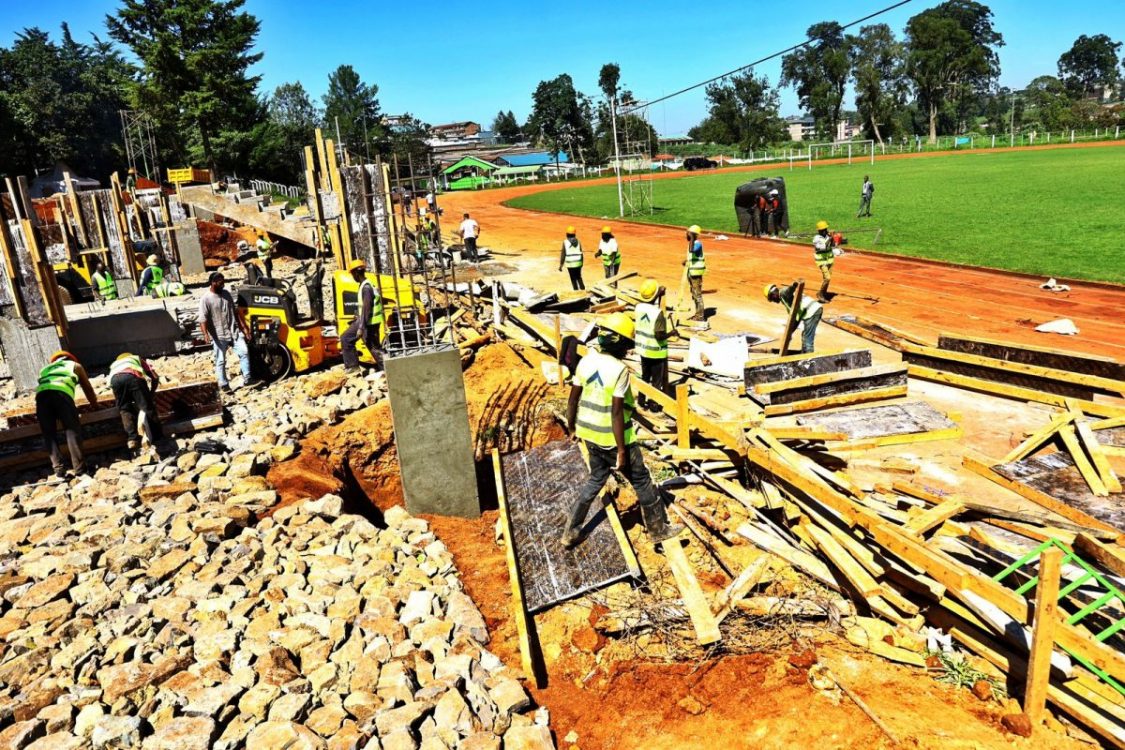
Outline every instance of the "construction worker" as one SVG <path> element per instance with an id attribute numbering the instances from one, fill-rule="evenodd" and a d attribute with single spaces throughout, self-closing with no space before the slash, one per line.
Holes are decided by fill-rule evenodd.
<path id="1" fill-rule="evenodd" d="M 109 368 L 110 383 L 127 437 L 127 448 L 136 456 L 140 452 L 141 444 L 138 427 L 144 431 L 150 444 L 162 439 L 163 434 L 153 397 L 159 383 L 159 377 L 148 361 L 137 355 L 128 352 L 120 354 Z"/>
<path id="2" fill-rule="evenodd" d="M 813 236 L 814 258 L 822 276 L 822 283 L 817 295 L 817 300 L 822 303 L 830 301 L 828 290 L 832 275 L 832 267 L 837 254 L 835 238 L 830 234 L 828 221 L 820 220 L 817 224 L 817 233 Z"/>
<path id="3" fill-rule="evenodd" d="M 776 239 L 778 236 L 782 213 L 779 192 L 777 189 L 773 189 L 768 192 L 767 201 L 768 210 L 767 212 L 769 236 Z"/>
<path id="4" fill-rule="evenodd" d="M 871 203 L 874 191 L 874 187 L 869 176 L 865 175 L 861 190 L 861 201 L 855 218 L 871 217 Z"/>
<path id="5" fill-rule="evenodd" d="M 575 227 L 569 225 L 566 229 L 566 236 L 563 241 L 560 254 L 559 271 L 563 270 L 564 264 L 568 272 L 573 290 L 585 290 L 584 283 L 582 278 L 583 256 L 583 250 L 580 242 L 576 236 Z"/>
<path id="6" fill-rule="evenodd" d="M 706 264 L 702 243 L 700 239 L 701 229 L 698 225 L 693 225 L 688 228 L 686 235 L 688 243 L 687 258 L 683 263 L 686 267 L 692 297 L 695 307 L 695 313 L 691 319 L 695 321 L 705 321 L 705 310 L 703 298 L 703 277 L 706 270 Z"/>
<path id="7" fill-rule="evenodd" d="M 752 203 L 751 210 L 751 223 L 750 230 L 753 237 L 760 237 L 762 233 L 762 225 L 764 213 L 765 199 L 764 195 L 758 195 Z"/>
<path id="8" fill-rule="evenodd" d="M 273 244 L 264 232 L 260 232 L 256 244 L 257 258 L 261 262 L 265 270 L 265 274 L 267 278 L 272 279 L 272 260 Z"/>
<path id="9" fill-rule="evenodd" d="M 97 298 L 103 301 L 118 300 L 118 292 L 115 279 L 107 268 L 103 260 L 97 259 L 94 264 L 94 269 L 91 279 L 94 292 Z"/>
<path id="10" fill-rule="evenodd" d="M 634 307 L 636 348 L 640 356 L 642 380 L 662 392 L 667 392 L 668 371 L 667 367 L 668 355 L 668 340 L 672 334 L 668 329 L 668 321 L 660 305 L 660 300 L 665 293 L 665 288 L 654 279 L 649 278 L 642 283 L 638 295 L 641 301 Z M 641 409 L 659 408 L 655 401 L 649 402 L 643 394 L 638 397 L 638 403 Z"/>
<path id="11" fill-rule="evenodd" d="M 378 366 L 379 362 L 378 346 L 381 340 L 381 329 L 384 323 L 384 309 L 380 291 L 372 281 L 366 278 L 366 264 L 360 260 L 354 260 L 347 267 L 354 280 L 360 284 L 358 296 L 359 306 L 355 316 L 341 337 L 341 350 L 346 372 L 353 372 L 359 369 L 358 352 L 356 346 L 357 341 L 362 339 Z"/>
<path id="12" fill-rule="evenodd" d="M 229 291 L 225 290 L 225 276 L 220 272 L 212 272 L 209 277 L 209 290 L 201 297 L 198 312 L 198 323 L 203 334 L 204 342 L 212 346 L 216 376 L 220 389 L 228 393 L 233 392 L 226 374 L 226 351 L 233 350 L 238 357 L 244 386 L 257 385 L 251 374 L 248 344 L 251 332 L 243 316 L 238 314 L 234 300 Z"/>
<path id="13" fill-rule="evenodd" d="M 126 183 L 126 188 L 127 192 L 132 193 L 136 191 L 137 175 L 136 168 L 129 167 Z"/>
<path id="14" fill-rule="evenodd" d="M 36 392 L 36 415 L 50 458 L 55 475 L 60 478 L 66 477 L 61 451 L 56 441 L 57 423 L 61 422 L 65 433 L 71 460 L 72 472 L 77 475 L 87 473 L 82 447 L 80 418 L 75 401 L 75 387 L 80 385 L 90 405 L 97 408 L 98 400 L 85 370 L 72 353 L 60 349 L 51 356 L 49 364 L 40 370 Z"/>
<path id="15" fill-rule="evenodd" d="M 625 313 L 614 313 L 599 319 L 597 329 L 599 350 L 591 349 L 577 365 L 568 402 L 567 419 L 569 433 L 584 441 L 588 452 L 590 473 L 569 513 L 567 526 L 561 540 L 565 547 L 572 548 L 580 541 L 584 522 L 590 507 L 614 470 L 627 476 L 636 493 L 648 536 L 655 542 L 678 535 L 684 528 L 669 525 L 663 505 L 646 467 L 634 433 L 632 422 L 634 403 L 629 371 L 622 359 L 633 346 L 634 322 Z"/>
<path id="16" fill-rule="evenodd" d="M 810 297 L 802 295 L 800 305 L 795 319 L 800 323 L 802 331 L 802 353 L 812 353 L 814 349 L 814 341 L 817 327 L 821 319 L 823 311 L 822 305 Z M 798 282 L 794 282 L 783 290 L 775 284 L 766 285 L 764 292 L 767 300 L 774 303 L 781 303 L 788 313 L 792 310 L 793 302 Z"/>
<path id="17" fill-rule="evenodd" d="M 164 271 L 161 265 L 159 256 L 152 254 L 147 257 L 146 262 L 146 266 L 141 275 L 136 293 L 136 296 L 148 295 L 151 296 L 155 288 L 163 279 L 164 275 Z"/>
<path id="18" fill-rule="evenodd" d="M 470 217 L 470 213 L 463 213 L 463 220 L 460 225 L 458 232 L 463 241 L 464 249 L 466 255 L 471 262 L 478 262 L 479 258 L 477 250 L 477 242 L 481 231 L 479 223 Z"/>
<path id="19" fill-rule="evenodd" d="M 606 225 L 602 227 L 600 243 L 594 257 L 602 257 L 606 279 L 611 278 L 619 273 L 621 262 L 621 256 L 619 248 L 610 226 Z"/>

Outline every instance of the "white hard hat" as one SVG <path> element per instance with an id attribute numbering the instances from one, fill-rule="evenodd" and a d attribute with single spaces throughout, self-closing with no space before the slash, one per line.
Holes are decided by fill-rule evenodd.
<path id="1" fill-rule="evenodd" d="M 777 196 L 779 193 L 777 189 L 772 189 L 769 193 L 770 196 Z"/>

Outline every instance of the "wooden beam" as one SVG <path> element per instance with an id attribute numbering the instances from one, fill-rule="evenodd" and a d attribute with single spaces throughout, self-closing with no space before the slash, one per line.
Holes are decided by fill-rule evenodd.
<path id="1" fill-rule="evenodd" d="M 681 598 L 695 629 L 697 638 L 702 645 L 708 645 L 722 640 L 718 622 L 712 612 L 682 548 L 682 537 L 678 536 L 664 540 L 660 543 L 681 594 Z"/>
<path id="2" fill-rule="evenodd" d="M 499 452 L 494 447 L 492 455 L 500 517 L 502 523 L 505 540 L 505 551 L 513 600 L 513 613 L 517 630 L 522 666 L 525 677 L 541 688 L 545 683 L 545 672 L 538 669 L 539 661 L 537 657 L 539 650 L 538 639 L 533 619 L 526 609 L 515 556 L 514 537 L 508 512 Z"/>
<path id="3" fill-rule="evenodd" d="M 690 449 L 691 445 L 690 440 L 691 411 L 689 401 L 689 385 L 681 384 L 676 386 L 676 409 L 677 447 L 682 450 Z"/>
<path id="4" fill-rule="evenodd" d="M 1116 544 L 1104 544 L 1092 536 L 1085 533 L 1077 533 L 1074 538 L 1073 547 L 1082 557 L 1090 559 L 1098 563 L 1114 575 L 1125 577 L 1125 550 Z"/>
<path id="5" fill-rule="evenodd" d="M 1113 418 L 1101 419 L 1094 422 L 1090 423 L 1091 430 L 1096 431 L 1118 427 L 1125 427 L 1125 416 L 1119 416 Z"/>
<path id="6" fill-rule="evenodd" d="M 847 433 L 826 431 L 813 427 L 791 426 L 773 426 L 765 424 L 763 428 L 779 440 L 834 441 L 846 441 L 849 437 Z"/>
<path id="7" fill-rule="evenodd" d="M 905 531 L 921 537 L 928 531 L 941 525 L 946 521 L 965 511 L 965 506 L 961 503 L 954 500 L 947 500 L 921 513 L 908 521 L 904 526 Z"/>
<path id="8" fill-rule="evenodd" d="M 1107 496 L 1109 493 L 1100 476 L 1086 455 L 1077 437 L 1073 426 L 1067 425 L 1060 429 L 1059 433 L 1079 472 L 1088 485 L 1092 493 L 1097 496 Z"/>
<path id="9" fill-rule="evenodd" d="M 1065 425 L 1070 423 L 1074 418 L 1074 413 L 1068 410 L 1061 413 L 1052 418 L 1046 425 L 1037 430 L 1002 459 L 999 463 L 1006 464 L 1018 461 L 1032 454 L 1045 444 Z"/>
<path id="10" fill-rule="evenodd" d="M 994 471 L 990 465 L 971 455 L 964 455 L 961 464 L 968 469 L 1071 521 L 1081 526 L 1114 533 L 1119 536 L 1123 533 L 1114 527 L 1091 516 L 1049 495 L 1020 482 L 1011 480 Z"/>
<path id="11" fill-rule="evenodd" d="M 770 560 L 768 556 L 762 555 L 749 563 L 742 571 L 720 594 L 713 608 L 713 612 L 716 623 L 720 624 L 745 596 L 752 589 L 760 582 Z"/>
<path id="12" fill-rule="evenodd" d="M 951 428 L 910 433 L 903 433 L 843 442 L 829 446 L 829 450 L 834 453 L 845 451 L 870 450 L 875 448 L 887 446 L 960 439 L 963 435 L 963 428 L 959 425 Z"/>
<path id="13" fill-rule="evenodd" d="M 805 286 L 804 280 L 797 282 L 792 304 L 790 308 L 786 323 L 781 337 L 778 351 L 780 356 L 784 357 L 788 355 L 789 351 L 789 342 L 796 328 L 798 315 Z"/>
<path id="14" fill-rule="evenodd" d="M 1125 407 L 1111 404 L 1078 399 L 1069 399 L 1065 397 L 1041 391 L 968 376 L 959 375 L 916 365 L 908 365 L 908 374 L 912 377 L 961 387 L 1021 401 L 1037 402 L 1065 408 L 1073 401 L 1084 413 L 1107 417 L 1125 417 Z"/>
<path id="15" fill-rule="evenodd" d="M 866 599 L 883 594 L 883 590 L 879 583 L 825 530 L 812 523 L 805 523 L 805 529 L 813 539 L 820 551 L 831 561 L 833 565 L 856 591 Z"/>
<path id="16" fill-rule="evenodd" d="M 944 333 L 939 335 L 938 349 L 973 354 L 1011 362 L 1018 362 L 1020 357 L 1028 363 L 1072 373 L 1096 375 L 1113 379 L 1125 379 L 1125 366 L 1110 357 L 1057 349 L 1053 347 L 1044 347 L 1000 341 L 981 337 Z"/>
<path id="17" fill-rule="evenodd" d="M 1047 687 L 1051 665 L 1051 655 L 1054 645 L 1054 632 L 1058 619 L 1058 600 L 1062 549 L 1052 546 L 1042 552 L 1039 559 L 1038 583 L 1036 589 L 1032 642 L 1029 657 L 1024 699 L 1024 712 L 1030 718 L 1033 729 L 1039 727 L 1043 722 L 1045 715 Z"/>
<path id="18" fill-rule="evenodd" d="M 348 208 L 343 183 L 337 162 L 335 146 L 332 139 L 324 139 L 324 147 L 326 156 L 327 172 L 331 180 L 332 188 L 336 194 L 339 205 L 340 213 L 339 223 L 341 234 L 342 250 L 347 263 L 356 259 L 353 253 L 350 232 L 350 223 L 348 217 Z"/>
<path id="19" fill-rule="evenodd" d="M 813 387 L 850 380 L 861 380 L 876 376 L 899 373 L 905 370 L 901 365 L 892 364 L 890 365 L 880 365 L 863 368 L 845 370 L 791 379 L 761 383 L 753 386 L 754 393 L 761 395 L 766 395 L 781 391 L 788 391 Z"/>
<path id="20" fill-rule="evenodd" d="M 1122 493 L 1122 486 L 1116 474 L 1088 423 L 1080 421 L 1075 421 L 1073 428 L 1079 443 L 1088 455 L 1103 485 L 1109 493 Z"/>
<path id="21" fill-rule="evenodd" d="M 867 402 L 875 400 L 887 400 L 906 396 L 908 392 L 908 385 L 898 385 L 883 388 L 839 394 L 818 398 L 790 402 L 783 404 L 771 404 L 764 407 L 764 414 L 768 417 L 811 411 L 833 407 Z"/>

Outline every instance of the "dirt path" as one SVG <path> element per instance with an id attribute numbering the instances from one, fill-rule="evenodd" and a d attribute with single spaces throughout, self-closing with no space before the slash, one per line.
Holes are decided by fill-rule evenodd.
<path id="1" fill-rule="evenodd" d="M 879 298 L 878 304 L 840 296 L 831 305 L 827 314 L 854 313 L 931 338 L 942 332 L 955 332 L 1125 359 L 1125 286 L 1070 281 L 1071 293 L 1055 294 L 1038 289 L 1041 278 L 994 270 L 960 267 L 939 262 L 852 251 L 836 262 L 833 291 Z M 540 274 L 538 280 L 545 290 L 567 288 L 566 275 L 557 272 L 558 247 L 566 224 L 573 224 L 587 245 L 592 245 L 604 220 L 514 209 L 501 203 L 528 193 L 610 183 L 612 178 L 598 180 L 445 194 L 442 200 L 447 225 L 456 225 L 461 213 L 468 211 L 482 224 L 482 245 L 535 262 Z M 767 305 L 760 294 L 764 284 L 804 277 L 811 285 L 820 281 L 810 248 L 777 241 L 739 238 L 719 242 L 706 232 L 708 306 L 719 310 L 712 323 L 719 328 L 744 326 L 747 320 L 723 315 L 737 306 L 754 317 L 780 318 L 776 306 Z M 685 239 L 677 227 L 613 221 L 623 256 L 622 271 L 637 269 L 667 285 L 674 301 L 680 281 Z M 1033 326 L 1061 317 L 1071 318 L 1081 332 L 1075 337 L 1036 333 Z M 978 149 L 962 154 L 903 154 L 879 158 L 971 157 L 991 150 Z M 586 280 L 599 278 L 602 270 L 587 259 Z M 1034 147 L 1047 149 L 1107 146 L 1100 143 Z M 774 164 L 739 167 L 734 172 L 777 168 Z M 663 174 L 654 179 L 672 179 L 683 175 Z"/>

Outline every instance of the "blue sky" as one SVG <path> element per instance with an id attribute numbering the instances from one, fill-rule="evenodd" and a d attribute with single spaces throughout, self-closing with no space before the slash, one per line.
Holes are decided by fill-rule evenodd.
<path id="1" fill-rule="evenodd" d="M 430 124 L 472 119 L 488 126 L 499 109 L 511 109 L 522 122 L 529 112 L 531 93 L 539 81 L 569 72 L 580 90 L 594 95 L 600 66 L 611 61 L 621 64 L 623 83 L 642 99 L 653 99 L 800 42 L 808 25 L 831 18 L 844 24 L 891 4 L 893 0 L 866 0 L 850 3 L 818 1 L 772 3 L 714 0 L 701 6 L 677 0 L 607 3 L 590 0 L 524 5 L 432 1 L 426 4 L 380 2 L 376 0 L 324 0 L 310 5 L 283 0 L 248 0 L 245 7 L 262 21 L 257 47 L 265 56 L 255 68 L 265 90 L 299 79 L 315 98 L 324 93 L 328 74 L 341 63 L 352 64 L 366 82 L 378 84 L 381 106 L 386 113 L 410 112 Z M 1003 85 L 1021 88 L 1039 74 L 1055 74 L 1057 57 L 1081 34 L 1108 33 L 1125 42 L 1125 3 L 1120 0 L 1073 0 L 1063 3 L 1040 0 L 993 0 L 994 23 L 1006 41 L 1000 52 Z M 0 46 L 8 46 L 21 29 L 35 25 L 55 33 L 64 20 L 80 40 L 92 32 L 105 36 L 104 15 L 117 7 L 117 0 L 0 0 Z M 702 89 L 649 108 L 649 120 L 663 134 L 683 133 L 705 115 Z M 879 18 L 900 34 L 908 17 L 938 3 L 934 0 L 916 0 Z M 798 113 L 795 92 L 782 90 L 782 114 Z M 776 83 L 781 65 L 776 59 L 758 69 Z"/>

